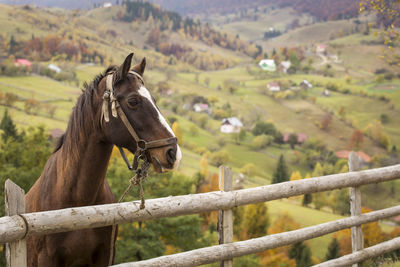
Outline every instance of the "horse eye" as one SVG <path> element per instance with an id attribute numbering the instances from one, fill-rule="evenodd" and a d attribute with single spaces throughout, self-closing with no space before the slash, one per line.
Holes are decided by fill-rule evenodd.
<path id="1" fill-rule="evenodd" d="M 139 103 L 137 98 L 130 98 L 128 101 L 128 105 L 132 107 L 136 106 L 138 103 Z"/>

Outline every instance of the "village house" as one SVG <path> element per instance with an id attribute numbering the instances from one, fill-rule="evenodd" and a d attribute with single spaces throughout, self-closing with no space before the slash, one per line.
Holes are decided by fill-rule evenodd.
<path id="1" fill-rule="evenodd" d="M 279 83 L 275 82 L 272 82 L 268 83 L 267 88 L 270 90 L 268 91 L 277 92 L 281 90 Z"/>
<path id="2" fill-rule="evenodd" d="M 368 165 L 371 161 L 371 157 L 364 152 L 360 151 L 356 151 L 358 152 L 355 152 L 359 159 L 362 165 Z M 348 159 L 349 155 L 351 151 L 345 150 L 340 150 L 342 151 L 338 151 L 335 153 L 338 158 L 347 159 Z"/>
<path id="3" fill-rule="evenodd" d="M 322 94 L 323 96 L 328 97 L 331 95 L 329 90 L 325 89 Z"/>
<path id="4" fill-rule="evenodd" d="M 32 64 L 29 60 L 25 59 L 18 59 L 14 60 L 14 65 L 18 67 L 26 67 L 28 68 L 32 66 Z"/>
<path id="5" fill-rule="evenodd" d="M 326 53 L 327 50 L 327 46 L 324 44 L 320 44 L 318 45 L 317 45 L 316 49 L 316 53 L 322 54 Z"/>
<path id="6" fill-rule="evenodd" d="M 104 8 L 108 8 L 112 7 L 112 3 L 109 2 L 105 2 L 103 5 Z"/>
<path id="7" fill-rule="evenodd" d="M 49 69 L 57 73 L 60 73 L 62 71 L 61 68 L 60 68 L 54 64 L 52 64 L 52 63 L 48 65 L 48 69 Z"/>
<path id="8" fill-rule="evenodd" d="M 230 118 L 226 118 L 222 120 L 222 125 L 221 123 L 220 131 L 223 133 L 239 133 L 241 129 L 243 126 L 242 122 L 236 117 L 232 117 Z"/>
<path id="9" fill-rule="evenodd" d="M 264 59 L 259 62 L 259 66 L 264 70 L 266 71 L 275 72 L 277 67 L 276 66 L 275 61 L 272 59 Z"/>
<path id="10" fill-rule="evenodd" d="M 282 61 L 280 65 L 281 67 L 282 72 L 287 73 L 287 72 L 291 66 L 291 62 L 289 61 Z"/>
<path id="11" fill-rule="evenodd" d="M 304 80 L 300 83 L 300 87 L 303 89 L 309 89 L 313 88 L 313 85 L 306 80 Z"/>
<path id="12" fill-rule="evenodd" d="M 193 109 L 194 111 L 199 113 L 203 112 L 208 114 L 212 113 L 210 111 L 209 105 L 207 104 L 201 103 L 197 103 L 193 105 Z"/>

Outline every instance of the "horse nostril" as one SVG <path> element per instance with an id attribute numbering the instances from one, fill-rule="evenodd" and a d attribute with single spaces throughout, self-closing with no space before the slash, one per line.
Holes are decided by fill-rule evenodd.
<path id="1" fill-rule="evenodd" d="M 168 163 L 172 164 L 171 165 L 175 163 L 176 159 L 176 150 L 174 149 L 169 149 L 168 151 L 167 149 L 166 156 Z"/>

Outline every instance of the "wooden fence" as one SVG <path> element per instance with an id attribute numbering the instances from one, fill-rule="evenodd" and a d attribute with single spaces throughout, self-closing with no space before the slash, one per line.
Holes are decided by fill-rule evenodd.
<path id="1" fill-rule="evenodd" d="M 11 257 L 9 266 L 23 267 L 22 263 L 26 262 L 26 247 L 23 240 L 26 236 L 43 235 L 106 226 L 160 218 L 201 213 L 211 211 L 220 210 L 219 230 L 220 234 L 220 245 L 204 248 L 144 261 L 114 265 L 119 267 L 138 266 L 195 266 L 219 261 L 223 261 L 223 266 L 232 266 L 232 258 L 256 253 L 269 249 L 287 245 L 317 237 L 351 227 L 353 231 L 352 238 L 359 240 L 353 243 L 353 253 L 335 260 L 327 261 L 317 266 L 347 266 L 400 248 L 400 237 L 362 250 L 362 234 L 359 226 L 363 224 L 400 215 L 400 206 L 385 209 L 364 214 L 361 214 L 359 186 L 389 181 L 400 178 L 400 165 L 362 171 L 358 171 L 356 154 L 352 153 L 349 162 L 351 172 L 331 175 L 253 188 L 231 191 L 232 176 L 227 168 L 220 167 L 220 189 L 228 192 L 222 191 L 146 200 L 146 206 L 145 210 L 140 210 L 140 201 L 65 209 L 42 212 L 21 214 L 20 209 L 9 213 L 4 217 L 0 218 L 0 243 L 11 243 L 10 248 Z M 347 218 L 301 229 L 232 243 L 232 218 L 230 210 L 234 207 L 296 196 L 306 194 L 338 189 L 351 187 L 352 216 Z M 21 203 L 21 197 L 6 197 L 6 201 L 17 203 Z M 6 195 L 14 194 L 8 192 L 10 186 L 6 184 Z"/>

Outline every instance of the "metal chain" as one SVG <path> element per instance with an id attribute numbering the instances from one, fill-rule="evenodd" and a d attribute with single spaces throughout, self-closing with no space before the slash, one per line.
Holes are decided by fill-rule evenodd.
<path id="1" fill-rule="evenodd" d="M 130 179 L 130 182 L 128 186 L 120 198 L 118 202 L 119 203 L 121 203 L 132 188 L 132 187 L 137 185 L 139 186 L 140 194 L 140 201 L 141 199 L 140 210 L 141 210 L 145 208 L 145 203 L 143 185 L 143 181 L 147 178 L 148 174 L 148 170 L 150 166 L 150 164 L 147 160 L 143 160 L 141 167 L 136 170 L 136 174 Z M 112 227 L 111 239 L 110 244 L 110 251 L 109 266 L 113 263 L 114 251 L 114 241 L 116 233 L 116 224 L 113 224 Z"/>

